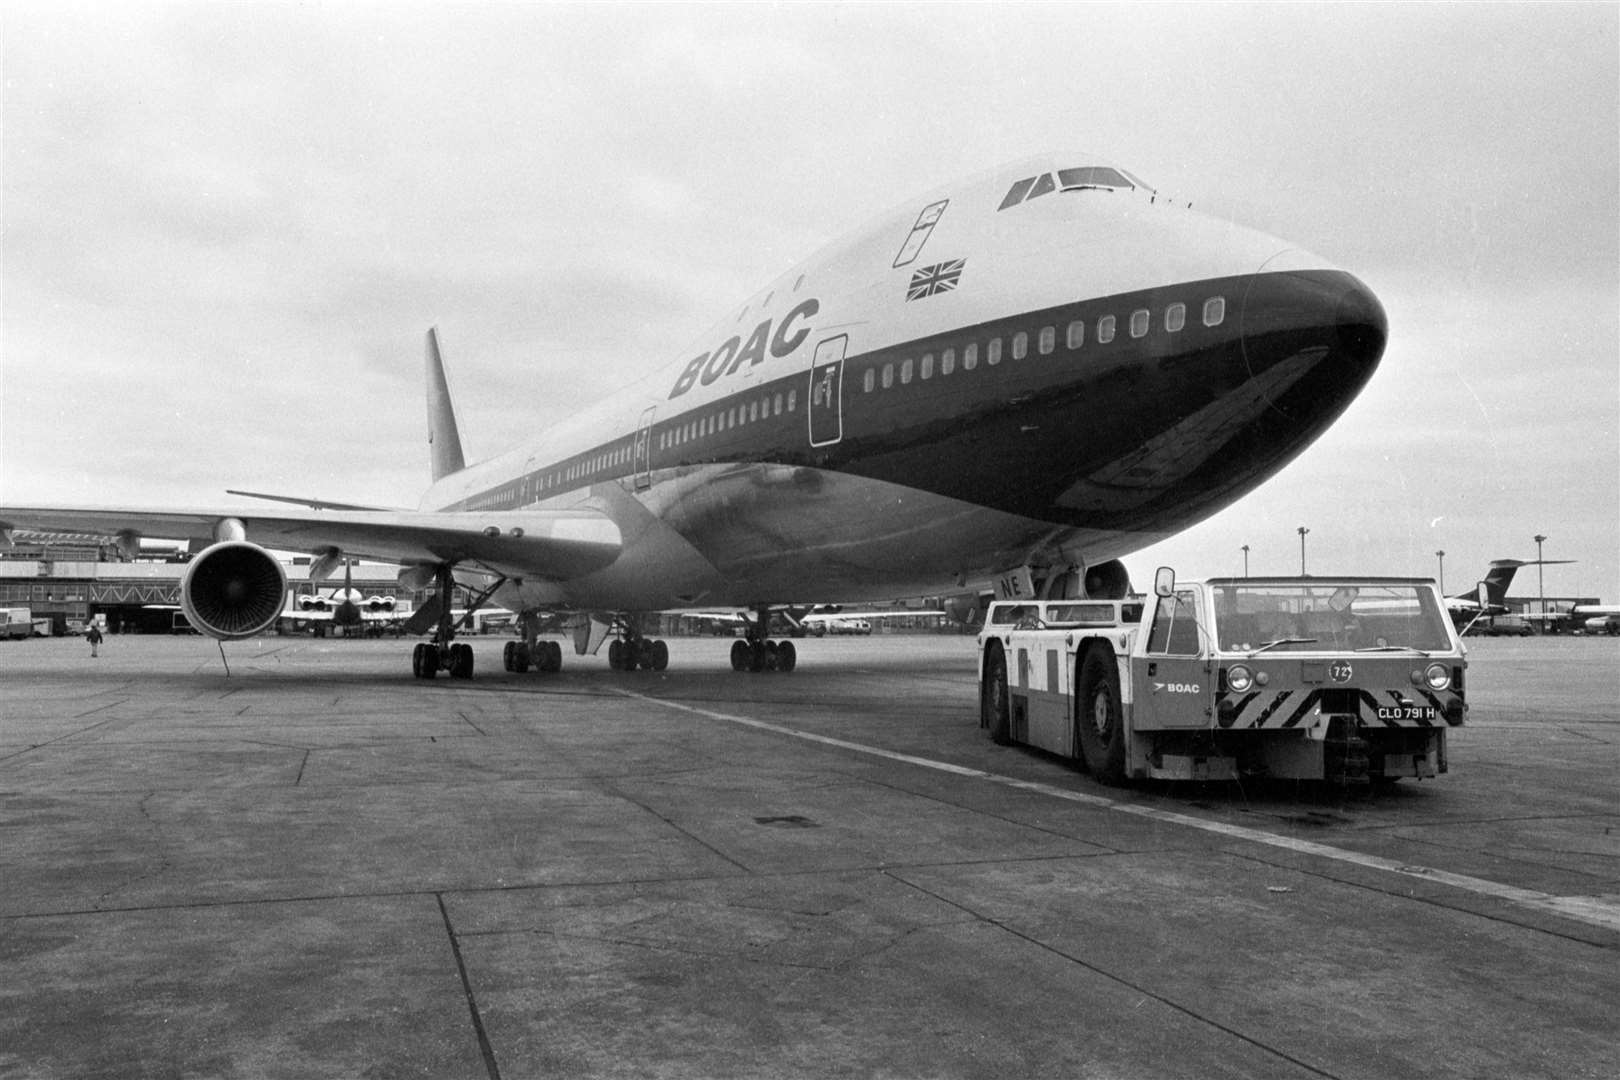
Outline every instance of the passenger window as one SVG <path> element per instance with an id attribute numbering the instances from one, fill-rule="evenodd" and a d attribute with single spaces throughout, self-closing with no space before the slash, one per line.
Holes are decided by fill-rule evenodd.
<path id="1" fill-rule="evenodd" d="M 977 343 L 970 343 L 964 348 L 963 355 L 963 366 L 964 370 L 972 370 L 976 368 L 977 364 Z"/>
<path id="2" fill-rule="evenodd" d="M 1055 349 L 1055 327 L 1048 326 L 1043 328 L 1040 333 L 1038 349 L 1041 355 L 1050 355 Z"/>
<path id="3" fill-rule="evenodd" d="M 1104 344 L 1111 342 L 1115 335 L 1115 317 L 1110 314 L 1099 319 L 1097 326 L 1097 341 Z"/>
<path id="4" fill-rule="evenodd" d="M 1071 350 L 1079 349 L 1083 345 L 1084 337 L 1084 322 L 1075 319 L 1068 324 L 1066 339 L 1067 348 Z"/>
<path id="5" fill-rule="evenodd" d="M 886 363 L 882 370 L 881 378 L 882 388 L 887 389 L 892 387 L 894 378 L 894 368 L 892 363 Z"/>
<path id="6" fill-rule="evenodd" d="M 869 368 L 865 371 L 863 378 L 863 386 L 864 392 L 869 393 L 873 392 L 875 388 L 876 378 L 876 373 L 875 369 Z"/>
<path id="7" fill-rule="evenodd" d="M 1225 302 L 1224 297 L 1213 297 L 1206 300 L 1203 307 L 1203 322 L 1205 326 L 1210 327 L 1218 326 L 1224 321 L 1225 309 Z"/>
<path id="8" fill-rule="evenodd" d="M 1020 332 L 1015 334 L 1012 340 L 1012 357 L 1016 360 L 1021 360 L 1027 355 L 1028 341 L 1028 335 L 1024 332 Z"/>
<path id="9" fill-rule="evenodd" d="M 994 338 L 988 343 L 986 353 L 986 360 L 988 364 L 993 366 L 1000 363 L 1002 351 L 1002 344 L 1000 338 Z"/>
<path id="10" fill-rule="evenodd" d="M 783 414 L 784 408 L 783 395 L 778 392 L 774 398 L 774 411 L 775 415 L 779 416 Z"/>
<path id="11" fill-rule="evenodd" d="M 934 364 L 934 357 L 932 353 L 925 353 L 921 359 L 919 373 L 921 379 L 926 380 L 932 377 Z"/>
<path id="12" fill-rule="evenodd" d="M 748 410 L 748 422 L 756 422 L 759 418 L 759 403 L 756 401 L 749 403 Z"/>
<path id="13" fill-rule="evenodd" d="M 1165 329 L 1169 332 L 1178 332 L 1182 330 L 1185 324 L 1186 307 L 1181 303 L 1176 303 L 1167 307 L 1165 315 Z"/>
<path id="14" fill-rule="evenodd" d="M 945 376 L 951 374 L 955 366 L 955 350 L 948 348 L 943 351 L 941 358 L 940 367 L 941 376 Z"/>
<path id="15" fill-rule="evenodd" d="M 908 357 L 903 361 L 900 371 L 900 380 L 903 386 L 911 382 L 913 373 L 913 360 Z"/>
<path id="16" fill-rule="evenodd" d="M 1132 313 L 1130 321 L 1130 333 L 1132 338 L 1141 338 L 1147 334 L 1150 324 L 1150 312 L 1145 309 L 1138 309 Z"/>

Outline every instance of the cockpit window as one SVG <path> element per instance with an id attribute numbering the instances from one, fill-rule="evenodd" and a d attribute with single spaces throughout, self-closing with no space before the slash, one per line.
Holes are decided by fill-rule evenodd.
<path id="1" fill-rule="evenodd" d="M 1091 166 L 1057 170 L 1056 174 L 1046 173 L 1013 182 L 997 210 L 1004 210 L 1054 191 L 1121 190 L 1150 189 L 1138 179 L 1121 170 L 1105 166 Z"/>
<path id="2" fill-rule="evenodd" d="M 1087 188 L 1117 188 L 1134 189 L 1135 185 L 1123 174 L 1115 169 L 1107 167 L 1087 167 L 1060 170 L 1057 174 L 1063 190 Z"/>

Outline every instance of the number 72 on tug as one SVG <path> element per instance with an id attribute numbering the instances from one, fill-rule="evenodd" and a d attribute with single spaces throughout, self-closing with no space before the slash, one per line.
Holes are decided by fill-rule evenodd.
<path id="1" fill-rule="evenodd" d="M 1432 580 L 1388 577 L 1226 578 L 1178 582 L 1171 568 L 1158 570 L 1153 595 L 1122 600 L 997 601 L 991 605 L 979 643 L 981 725 L 997 743 L 1030 745 L 1079 760 L 1100 780 L 1289 778 L 1357 785 L 1436 776 L 1447 771 L 1446 734 L 1466 721 L 1465 651 Z"/>

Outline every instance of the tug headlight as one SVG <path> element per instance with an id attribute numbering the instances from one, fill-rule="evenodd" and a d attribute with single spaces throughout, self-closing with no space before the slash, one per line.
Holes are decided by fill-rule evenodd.
<path id="1" fill-rule="evenodd" d="M 1240 663 L 1227 669 L 1227 683 L 1230 690 L 1239 693 L 1245 692 L 1251 688 L 1254 683 L 1254 678 L 1250 669 Z"/>
<path id="2" fill-rule="evenodd" d="M 1449 668 L 1443 664 L 1433 662 L 1424 671 L 1424 681 L 1429 688 L 1434 691 L 1442 691 L 1447 689 L 1452 681 Z"/>

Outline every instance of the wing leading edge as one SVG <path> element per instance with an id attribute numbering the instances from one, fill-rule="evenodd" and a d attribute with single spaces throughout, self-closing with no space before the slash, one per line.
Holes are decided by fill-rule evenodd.
<path id="1" fill-rule="evenodd" d="M 153 510 L 102 508 L 0 507 L 0 531 L 27 529 L 48 532 L 91 532 L 192 540 L 213 540 L 221 535 L 222 522 L 240 522 L 249 541 L 269 549 L 308 552 L 335 546 L 350 555 L 403 563 L 474 563 L 502 573 L 565 580 L 600 570 L 616 560 L 622 548 L 622 534 L 610 516 L 594 510 L 567 510 L 437 513 L 375 510 L 279 509 L 268 514 L 250 509 L 197 509 Z"/>

